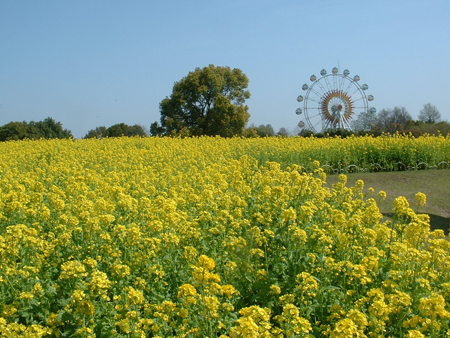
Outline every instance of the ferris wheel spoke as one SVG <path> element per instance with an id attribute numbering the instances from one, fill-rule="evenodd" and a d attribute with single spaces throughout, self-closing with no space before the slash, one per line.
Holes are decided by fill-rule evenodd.
<path id="1" fill-rule="evenodd" d="M 310 98 L 311 101 L 318 103 L 320 103 L 320 100 L 314 99 L 315 98 Z"/>
<path id="2" fill-rule="evenodd" d="M 355 102 L 360 101 L 366 99 L 363 97 L 359 97 L 361 98 L 354 99 L 353 102 Z"/>
<path id="3" fill-rule="evenodd" d="M 312 88 L 311 87 L 311 91 L 319 97 L 320 97 L 324 94 L 319 93 L 319 92 Z"/>
<path id="4" fill-rule="evenodd" d="M 314 115 L 308 116 L 308 118 L 313 119 L 319 117 L 321 118 L 321 113 L 317 113 Z"/>
<path id="5" fill-rule="evenodd" d="M 341 77 L 340 80 L 339 88 L 341 91 L 344 86 L 345 81 L 345 77 Z"/>
<path id="6" fill-rule="evenodd" d="M 327 91 L 324 87 L 320 82 L 318 82 L 318 86 L 322 92 L 322 94 L 318 96 L 320 96 L 320 97 L 324 95 Z"/>
<path id="7" fill-rule="evenodd" d="M 333 74 L 333 86 L 335 91 L 340 91 L 340 76 L 335 74 Z"/>
<path id="8" fill-rule="evenodd" d="M 325 82 L 328 89 L 328 91 L 332 91 L 332 88 L 329 82 L 328 77 L 325 77 Z"/>
<path id="9" fill-rule="evenodd" d="M 354 86 L 353 82 L 350 81 L 345 90 L 343 91 L 348 94 L 348 92 L 350 89 L 353 84 Z"/>
<path id="10" fill-rule="evenodd" d="M 358 88 L 350 95 L 353 96 L 358 92 L 361 90 Z"/>

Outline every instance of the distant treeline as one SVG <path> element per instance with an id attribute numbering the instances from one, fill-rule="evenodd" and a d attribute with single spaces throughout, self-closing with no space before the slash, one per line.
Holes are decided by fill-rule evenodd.
<path id="1" fill-rule="evenodd" d="M 47 139 L 56 139 L 71 138 L 72 136 L 71 130 L 63 129 L 61 122 L 57 122 L 52 118 L 49 117 L 44 120 L 37 122 L 32 121 L 30 122 L 10 122 L 0 127 L 0 141 L 18 140 L 29 139 L 33 140 L 42 138 Z"/>
<path id="2" fill-rule="evenodd" d="M 397 133 L 404 134 L 410 134 L 417 138 L 423 134 L 438 135 L 446 135 L 450 134 L 450 123 L 446 121 L 437 122 L 437 123 L 408 119 L 402 123 L 390 124 L 385 123 L 386 127 L 379 123 L 372 123 L 370 129 L 361 129 L 356 132 L 342 129 L 331 129 L 319 133 L 315 133 L 305 128 L 298 132 L 294 133 L 289 133 L 286 128 L 281 128 L 276 133 L 270 124 L 256 126 L 252 124 L 244 130 L 243 136 L 248 138 L 261 137 L 284 137 L 293 136 L 322 138 L 323 137 L 333 137 L 338 136 L 344 138 L 353 135 L 359 136 L 366 135 L 379 136 L 384 133 L 393 134 Z M 0 127 L 0 141 L 18 140 L 29 139 L 33 140 L 42 139 L 56 139 L 73 138 L 72 131 L 63 128 L 61 122 L 56 122 L 53 118 L 49 117 L 44 120 L 37 122 L 10 122 Z M 134 125 L 130 126 L 124 123 L 120 123 L 109 127 L 101 126 L 91 130 L 83 137 L 84 139 L 93 138 L 120 137 L 130 137 L 135 136 L 146 137 L 150 134 L 140 125 Z"/>
<path id="3" fill-rule="evenodd" d="M 433 135 L 441 135 L 446 136 L 450 134 L 450 123 L 446 121 L 442 121 L 437 123 L 427 123 L 420 121 L 411 120 L 401 128 L 397 128 L 396 130 L 388 130 L 374 126 L 372 129 L 368 130 L 351 131 L 343 129 L 330 129 L 324 132 L 314 133 L 308 129 L 304 129 L 298 133 L 298 136 L 305 137 L 314 137 L 318 138 L 339 136 L 343 138 L 348 137 L 352 135 L 359 136 L 371 135 L 376 137 L 385 134 L 396 134 L 411 135 L 414 137 L 418 137 L 426 134 Z"/>
<path id="4" fill-rule="evenodd" d="M 148 136 L 147 132 L 145 130 L 141 125 L 137 125 L 129 126 L 124 123 L 119 123 L 121 124 L 116 124 L 108 128 L 104 126 L 97 127 L 91 130 L 85 135 L 84 139 L 91 138 L 117 137 L 125 136 L 130 137 L 135 136 L 139 136 L 143 137 Z"/>
<path id="5" fill-rule="evenodd" d="M 20 140 L 27 139 L 35 140 L 43 138 L 44 139 L 63 139 L 72 138 L 73 136 L 71 131 L 63 128 L 61 122 L 56 122 L 53 118 L 49 117 L 41 121 L 37 122 L 33 121 L 29 122 L 10 122 L 0 127 L 0 141 Z M 145 137 L 149 135 L 142 126 L 138 125 L 129 126 L 124 123 L 120 123 L 107 128 L 104 126 L 97 127 L 89 131 L 84 138 L 102 138 L 106 137 L 137 136 Z"/>
<path id="6" fill-rule="evenodd" d="M 407 120 L 404 124 L 397 123 L 394 127 L 391 123 L 388 128 L 375 124 L 369 129 L 360 129 L 356 131 L 352 131 L 343 129 L 329 129 L 323 132 L 314 132 L 306 128 L 303 129 L 296 133 L 290 133 L 284 128 L 280 128 L 279 132 L 275 132 L 273 128 L 270 124 L 257 126 L 253 125 L 245 129 L 244 136 L 247 137 L 285 137 L 289 136 L 312 137 L 320 138 L 327 137 L 333 137 L 338 136 L 344 138 L 352 135 L 359 136 L 369 135 L 374 136 L 379 136 L 383 134 L 393 134 L 397 133 L 402 134 L 410 134 L 415 137 L 418 137 L 425 134 L 436 135 L 446 135 L 450 134 L 450 123 L 443 121 L 435 123 L 429 123 L 418 120 Z"/>

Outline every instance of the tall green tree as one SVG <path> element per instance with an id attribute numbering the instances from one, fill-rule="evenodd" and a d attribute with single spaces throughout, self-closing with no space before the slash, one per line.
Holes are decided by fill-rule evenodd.
<path id="1" fill-rule="evenodd" d="M 229 137 L 242 134 L 249 119 L 248 106 L 244 105 L 246 99 L 250 98 L 250 93 L 247 89 L 249 81 L 246 75 L 240 69 L 210 65 L 208 67 L 198 68 L 174 84 L 171 96 L 164 99 L 160 104 L 160 111 L 161 115 L 160 124 L 156 122 L 151 125 L 150 132 L 154 135 L 191 135 L 195 136 L 204 135 L 217 135 L 225 137 Z"/>

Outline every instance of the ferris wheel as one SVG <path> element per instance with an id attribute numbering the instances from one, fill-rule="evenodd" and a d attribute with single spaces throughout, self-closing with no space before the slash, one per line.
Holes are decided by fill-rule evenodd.
<path id="1" fill-rule="evenodd" d="M 323 132 L 329 129 L 342 129 L 351 130 L 350 121 L 354 115 L 363 112 L 375 113 L 376 109 L 373 107 L 369 108 L 369 102 L 374 100 L 373 95 L 366 95 L 367 84 L 359 85 L 360 76 L 356 75 L 353 78 L 349 77 L 350 73 L 348 69 L 344 70 L 340 75 L 338 68 L 334 67 L 331 74 L 327 74 L 325 68 L 320 71 L 321 78 L 317 78 L 314 74 L 310 77 L 311 85 L 305 84 L 301 88 L 306 91 L 305 96 L 300 95 L 296 98 L 298 102 L 303 102 L 303 107 L 296 110 L 297 115 L 303 115 L 305 121 L 300 121 L 297 125 L 301 128 L 306 128 L 315 133 L 319 132 Z"/>

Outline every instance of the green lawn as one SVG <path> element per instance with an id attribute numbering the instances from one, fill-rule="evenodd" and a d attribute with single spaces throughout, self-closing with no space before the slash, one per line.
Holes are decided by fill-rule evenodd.
<path id="1" fill-rule="evenodd" d="M 362 179 L 365 184 L 364 189 L 365 193 L 370 187 L 374 187 L 376 195 L 380 190 L 384 190 L 387 194 L 386 200 L 378 203 L 381 212 L 388 218 L 392 211 L 394 199 L 399 196 L 405 196 L 408 200 L 413 209 L 417 212 L 417 207 L 413 206 L 416 192 L 423 192 L 427 197 L 427 202 L 424 207 L 420 207 L 419 213 L 426 213 L 430 215 L 431 229 L 443 229 L 447 235 L 450 227 L 450 170 L 445 169 L 443 170 L 426 170 L 414 171 L 392 172 L 366 173 L 355 173 L 347 174 L 348 180 L 347 186 L 353 186 L 357 180 Z M 339 175 L 327 175 L 327 186 L 331 187 L 332 184 L 337 182 Z"/>

